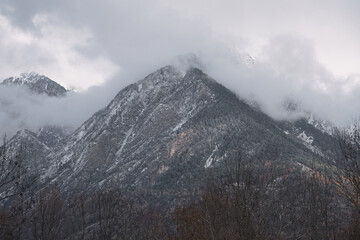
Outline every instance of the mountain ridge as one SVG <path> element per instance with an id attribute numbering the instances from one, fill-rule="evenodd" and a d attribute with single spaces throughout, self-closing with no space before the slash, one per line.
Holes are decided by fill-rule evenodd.
<path id="1" fill-rule="evenodd" d="M 143 79 L 122 89 L 107 106 L 94 114 L 69 136 L 63 137 L 51 137 L 52 131 L 48 130 L 47 143 L 37 135 L 37 139 L 50 148 L 39 159 L 45 163 L 43 170 L 39 173 L 42 184 L 58 182 L 60 187 L 67 191 L 78 189 L 98 189 L 106 185 L 138 189 L 176 189 L 189 187 L 192 183 L 200 185 L 206 171 L 221 164 L 240 149 L 250 155 L 259 154 L 272 146 L 286 153 L 278 161 L 284 161 L 288 164 L 303 165 L 325 152 L 324 144 L 315 148 L 312 144 L 318 143 L 316 138 L 322 138 L 324 133 L 317 130 L 306 121 L 301 124 L 294 122 L 278 122 L 241 100 L 233 93 L 197 68 L 191 68 L 185 73 L 175 67 L 168 65 L 150 74 Z M 315 133 L 316 139 L 309 139 Z"/>
<path id="2" fill-rule="evenodd" d="M 31 92 L 38 94 L 45 94 L 52 97 L 64 97 L 66 94 L 67 90 L 62 86 L 56 82 L 45 76 L 34 72 L 29 72 L 27 73 L 23 73 L 18 76 L 11 77 L 4 79 L 1 83 L 1 85 L 8 86 L 24 86 L 28 88 Z"/>
<path id="3" fill-rule="evenodd" d="M 55 159 L 47 174 L 42 178 L 54 181 L 61 182 L 66 189 L 83 188 L 100 188 L 103 184 L 116 185 L 121 185 L 133 188 L 159 188 L 169 173 L 177 175 L 181 180 L 187 174 L 191 179 L 198 170 L 203 173 L 205 169 L 217 164 L 240 148 L 250 153 L 263 151 L 273 140 L 310 157 L 313 153 L 308 148 L 288 137 L 274 120 L 260 112 L 254 110 L 248 105 L 240 100 L 236 95 L 196 68 L 189 69 L 185 75 L 172 66 L 167 66 L 158 70 L 136 83 L 130 85 L 119 92 L 107 107 L 97 112 L 72 134 L 68 140 L 63 151 L 59 151 L 51 156 Z M 187 179 L 184 184 L 174 176 L 172 184 L 179 185 L 189 184 Z M 189 171 L 181 174 L 183 167 Z"/>

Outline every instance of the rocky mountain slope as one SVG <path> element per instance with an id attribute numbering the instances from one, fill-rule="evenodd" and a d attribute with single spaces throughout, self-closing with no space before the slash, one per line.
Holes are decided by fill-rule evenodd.
<path id="1" fill-rule="evenodd" d="M 23 167 L 27 169 L 30 175 L 40 175 L 46 173 L 47 169 L 50 167 L 51 161 L 46 157 L 58 149 L 63 147 L 69 134 L 66 128 L 59 127 L 53 126 L 46 126 L 41 128 L 36 132 L 31 131 L 26 129 L 20 130 L 4 145 L 0 147 L 1 152 L 5 147 L 5 156 L 10 159 L 18 159 L 22 160 Z"/>
<path id="2" fill-rule="evenodd" d="M 28 169 L 28 173 L 31 175 L 39 175 L 50 166 L 50 162 L 48 162 L 46 156 L 55 151 L 55 149 L 60 148 L 65 143 L 66 139 L 70 134 L 69 129 L 63 127 L 47 125 L 35 131 L 31 131 L 27 129 L 21 129 L 10 139 L 6 139 L 5 145 L 0 147 L 0 152 L 5 154 L 6 157 L 10 159 L 21 159 L 24 168 Z M 28 89 L 33 94 L 43 94 L 49 97 L 65 97 L 67 90 L 62 86 L 45 76 L 32 72 L 30 73 L 23 73 L 18 76 L 5 79 L 4 81 L 0 83 L 0 87 L 19 87 Z"/>
<path id="3" fill-rule="evenodd" d="M 42 183 L 56 182 L 63 190 L 74 190 L 99 189 L 106 186 L 133 189 L 147 189 L 176 192 L 203 184 L 209 169 L 226 163 L 227 159 L 241 150 L 249 155 L 261 154 L 270 149 L 282 153 L 273 160 L 291 166 L 304 167 L 326 151 L 326 144 L 334 140 L 325 132 L 321 132 L 306 120 L 300 120 L 296 122 L 276 121 L 242 101 L 234 94 L 198 69 L 193 68 L 184 73 L 171 66 L 166 66 L 149 75 L 142 80 L 127 87 L 119 92 L 107 107 L 97 112 L 68 137 L 60 128 L 44 128 L 35 133 L 25 130 L 18 133 L 8 144 L 9 148 L 28 146 L 27 159 L 29 166 L 33 169 L 37 169 Z"/>
<path id="4" fill-rule="evenodd" d="M 27 87 L 30 91 L 39 94 L 45 94 L 49 96 L 56 97 L 61 97 L 65 95 L 67 91 L 66 89 L 46 76 L 40 75 L 36 73 L 32 72 L 28 73 L 23 73 L 18 76 L 8 78 L 4 80 L 1 84 L 7 86 L 23 86 Z"/>
<path id="5" fill-rule="evenodd" d="M 317 156 L 299 140 L 286 134 L 279 123 L 262 113 L 253 109 L 228 90 L 198 69 L 194 68 L 183 74 L 174 67 L 167 66 L 147 76 L 145 79 L 122 89 L 106 108 L 96 113 L 71 135 L 64 148 L 49 155 L 53 164 L 42 178 L 43 181 L 56 181 L 65 189 L 97 189 L 103 186 L 120 186 L 133 189 L 178 189 L 192 184 L 201 183 L 207 169 L 224 163 L 225 159 L 240 149 L 251 155 L 259 154 L 271 146 L 284 153 L 279 161 L 285 161 L 289 164 L 304 164 Z"/>

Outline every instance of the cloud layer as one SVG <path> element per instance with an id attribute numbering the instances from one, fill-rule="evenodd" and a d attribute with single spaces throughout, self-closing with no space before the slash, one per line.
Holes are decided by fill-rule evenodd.
<path id="1" fill-rule="evenodd" d="M 282 108 L 283 100 L 290 99 L 299 103 L 303 108 L 316 113 L 319 117 L 343 124 L 358 114 L 360 103 L 360 28 L 359 1 L 352 0 L 287 1 L 283 0 L 265 1 L 226 0 L 220 1 L 212 0 L 154 1 L 76 0 L 53 1 L 37 0 L 32 1 L 4 0 L 0 5 L 0 79 L 28 71 L 34 71 L 47 76 L 67 87 L 77 90 L 65 99 L 46 100 L 23 92 L 0 90 L 1 107 L 0 114 L 1 133 L 14 130 L 21 126 L 35 128 L 45 123 L 51 123 L 78 126 L 99 108 L 104 107 L 119 90 L 126 85 L 142 78 L 159 67 L 174 62 L 177 56 L 192 53 L 200 59 L 205 71 L 218 81 L 237 93 L 240 97 L 258 101 L 263 110 L 275 118 L 290 117 Z M 243 63 L 246 51 L 255 58 L 255 64 L 250 68 Z"/>
<path id="2" fill-rule="evenodd" d="M 81 52 L 81 48 L 89 48 L 93 37 L 91 31 L 85 28 L 75 28 L 50 19 L 49 15 L 39 14 L 34 15 L 31 21 L 34 29 L 30 30 L 21 28 L 15 25 L 6 17 L 0 14 L 0 61 L 2 64 L 0 72 L 0 80 L 10 76 L 29 71 L 35 71 L 56 79 L 62 84 L 69 88 L 73 88 L 82 91 L 87 89 L 88 87 L 101 84 L 115 74 L 119 69 L 119 67 L 103 56 L 87 56 Z"/>

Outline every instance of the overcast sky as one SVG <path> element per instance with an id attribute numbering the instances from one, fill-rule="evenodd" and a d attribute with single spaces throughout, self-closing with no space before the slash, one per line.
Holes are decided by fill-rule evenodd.
<path id="1" fill-rule="evenodd" d="M 35 107 L 24 96 L 18 109 L 0 109 L 0 122 L 4 127 L 9 119 L 8 112 L 34 107 L 38 109 L 36 121 L 30 115 L 22 116 L 22 122 L 41 124 L 45 122 L 60 121 L 76 126 L 108 102 L 124 86 L 141 78 L 160 67 L 173 62 L 180 55 L 194 53 L 202 60 L 207 73 L 242 97 L 255 99 L 261 103 L 264 111 L 277 118 L 285 117 L 280 105 L 286 98 L 299 102 L 303 107 L 315 112 L 321 117 L 339 123 L 345 122 L 357 115 L 360 104 L 360 0 L 270 0 L 183 0 L 179 1 L 157 0 L 65 0 L 59 1 L 37 0 L 0 0 L 0 79 L 24 72 L 33 71 L 46 75 L 59 83 L 80 93 L 76 96 L 77 104 L 69 100 L 54 104 L 66 110 L 59 115 L 80 112 L 74 117 L 65 121 L 54 112 L 54 117 L 49 119 L 51 105 L 44 106 L 40 100 Z M 240 59 L 248 52 L 255 60 L 255 65 L 248 70 Z M 22 98 L 15 94 L 7 97 Z M 46 116 L 46 121 L 41 119 L 42 115 Z"/>

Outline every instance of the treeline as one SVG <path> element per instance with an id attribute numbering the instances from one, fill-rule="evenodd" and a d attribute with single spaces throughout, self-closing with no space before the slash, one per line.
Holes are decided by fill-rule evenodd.
<path id="1" fill-rule="evenodd" d="M 155 197 L 132 193 L 123 190 L 106 190 L 95 192 L 84 192 L 65 195 L 54 185 L 46 187 L 37 193 L 25 199 L 24 195 L 17 195 L 17 200 L 10 205 L 2 206 L 0 214 L 0 239 L 104 239 L 239 239 L 359 239 L 360 233 L 359 216 L 355 207 L 343 194 L 338 186 L 323 172 L 307 169 L 301 172 L 293 169 L 273 167 L 258 160 L 240 155 L 237 159 L 227 162 L 228 168 L 219 175 L 210 172 L 206 186 L 198 197 L 186 203 L 173 205 L 165 200 L 159 205 Z"/>
<path id="2" fill-rule="evenodd" d="M 180 207 L 175 210 L 177 233 L 178 239 L 285 239 L 360 239 L 360 218 L 354 207 L 342 195 L 339 188 L 325 172 L 305 168 L 301 173 L 296 170 L 283 169 L 261 168 L 254 163 L 254 159 L 239 158 L 232 166 L 229 172 L 222 177 L 210 180 L 206 189 L 199 200 L 191 203 L 184 207 Z"/>
<path id="3" fill-rule="evenodd" d="M 34 189 L 33 179 L 27 175 L 22 165 L 21 157 L 8 158 L 3 147 L 1 154 L 0 179 L 0 239 L 54 240 L 59 239 L 97 239 L 101 240 L 126 239 L 169 239 L 173 240 L 188 239 L 280 239 L 341 239 L 360 239 L 360 131 L 354 131 L 350 134 L 338 131 L 339 141 L 339 153 L 337 157 L 314 162 L 306 166 L 293 160 L 283 165 L 275 161 L 282 155 L 271 146 L 262 154 L 254 156 L 240 152 L 236 157 L 227 159 L 219 168 L 211 168 L 207 173 L 208 179 L 197 195 L 191 198 L 181 195 L 169 196 L 164 193 L 147 191 L 135 192 L 122 189 L 104 189 L 99 191 L 63 192 L 54 184 L 41 189 Z"/>
<path id="4" fill-rule="evenodd" d="M 125 196 L 121 190 L 105 190 L 90 194 L 82 192 L 68 197 L 62 194 L 56 186 L 49 186 L 34 196 L 22 202 L 17 202 L 11 206 L 2 207 L 0 217 L 0 239 L 32 239 L 36 240 L 77 239 L 156 239 L 159 234 L 164 230 L 164 225 L 160 225 L 163 220 L 153 208 L 146 205 L 146 202 L 137 202 L 136 199 L 129 195 Z M 166 235 L 160 235 L 162 239 Z"/>

